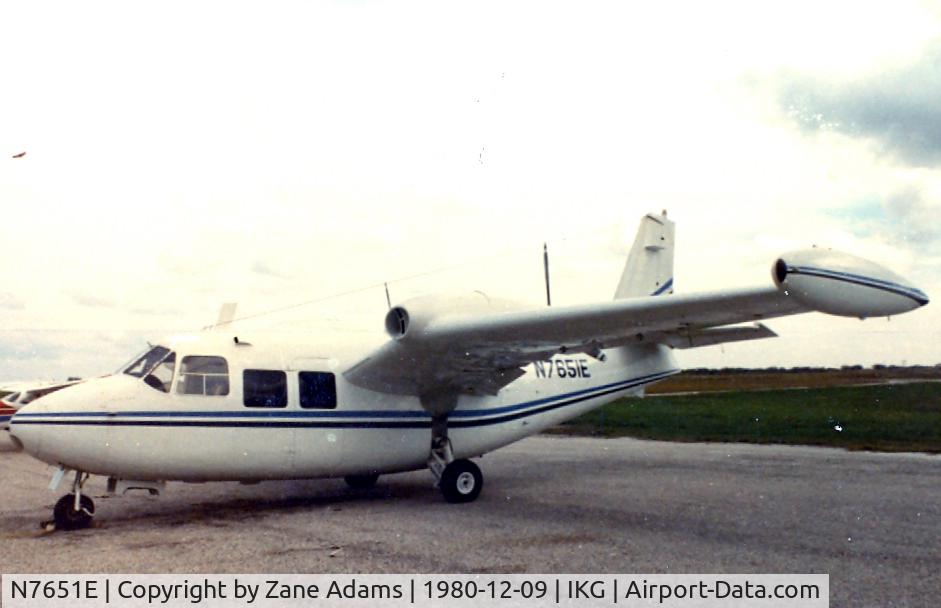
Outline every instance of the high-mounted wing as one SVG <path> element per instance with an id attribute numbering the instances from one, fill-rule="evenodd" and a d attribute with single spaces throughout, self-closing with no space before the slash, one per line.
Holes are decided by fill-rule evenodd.
<path id="1" fill-rule="evenodd" d="M 422 395 L 451 388 L 459 392 L 493 394 L 523 374 L 522 367 L 534 361 L 545 360 L 557 353 L 587 353 L 598 358 L 605 349 L 632 343 L 661 342 L 677 346 L 712 344 L 730 340 L 710 338 L 710 328 L 803 312 L 810 310 L 774 287 L 727 292 L 635 298 L 581 306 L 553 307 L 509 312 L 447 313 L 448 301 L 418 301 L 392 309 L 387 318 L 387 328 L 393 339 L 346 372 L 345 377 L 353 383 L 374 390 L 399 394 Z M 774 335 L 770 330 L 751 327 L 722 328 L 722 332 L 756 334 L 745 339 Z M 724 338 L 743 339 L 726 334 Z"/>
<path id="2" fill-rule="evenodd" d="M 812 250 L 785 255 L 774 265 L 775 286 L 697 294 L 641 297 L 587 305 L 520 310 L 508 310 L 482 296 L 473 301 L 416 300 L 391 309 L 386 318 L 386 328 L 392 339 L 343 374 L 351 383 L 377 391 L 422 396 L 439 393 L 494 394 L 524 373 L 522 368 L 530 362 L 544 360 L 558 353 L 584 353 L 603 358 L 602 350 L 634 343 L 655 342 L 677 347 L 691 347 L 776 335 L 763 325 L 733 326 L 738 324 L 816 310 L 846 316 L 866 317 L 898 314 L 928 303 L 927 297 L 902 278 L 870 262 L 828 250 Z"/>

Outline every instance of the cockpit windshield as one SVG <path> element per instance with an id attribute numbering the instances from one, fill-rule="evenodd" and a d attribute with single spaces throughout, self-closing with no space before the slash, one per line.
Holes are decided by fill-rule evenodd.
<path id="1" fill-rule="evenodd" d="M 162 346 L 155 346 L 124 369 L 122 373 L 142 379 L 151 387 L 164 392 L 168 392 L 172 379 L 175 363 L 175 353 Z"/>
<path id="2" fill-rule="evenodd" d="M 135 361 L 124 369 L 123 373 L 140 378 L 144 377 L 165 358 L 171 351 L 165 347 L 159 346 L 154 346 Z"/>

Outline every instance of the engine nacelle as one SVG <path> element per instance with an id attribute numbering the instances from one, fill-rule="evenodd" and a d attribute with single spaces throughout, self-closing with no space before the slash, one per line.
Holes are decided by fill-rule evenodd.
<path id="1" fill-rule="evenodd" d="M 829 314 L 864 318 L 900 314 L 928 304 L 928 297 L 907 280 L 879 265 L 864 259 L 828 249 L 811 249 L 788 253 L 780 257 L 773 266 L 772 273 L 776 285 L 790 297 L 815 310 Z"/>
<path id="2" fill-rule="evenodd" d="M 525 307 L 515 302 L 490 297 L 478 290 L 470 294 L 450 297 L 421 297 L 412 299 L 390 309 L 385 318 L 385 329 L 392 338 L 399 340 L 420 334 L 435 320 L 444 317 L 454 318 L 464 315 L 474 315 L 493 314 L 521 309 Z"/>

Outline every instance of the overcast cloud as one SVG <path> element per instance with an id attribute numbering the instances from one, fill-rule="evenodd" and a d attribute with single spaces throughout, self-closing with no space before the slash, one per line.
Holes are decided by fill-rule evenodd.
<path id="1" fill-rule="evenodd" d="M 8 292 L 0 292 L 0 309 L 11 310 L 22 310 L 25 306 L 24 302 L 20 298 L 13 294 Z"/>
<path id="2" fill-rule="evenodd" d="M 676 285 L 679 292 L 769 283 L 769 266 L 780 252 L 817 243 L 876 259 L 941 298 L 941 252 L 926 260 L 924 244 L 938 241 L 934 202 L 941 199 L 939 125 L 938 17 L 919 0 L 897 0 L 888 11 L 881 5 L 844 1 L 795 0 L 781 5 L 741 1 L 643 3 L 441 2 L 166 2 L 155 5 L 103 1 L 0 4 L 0 45 L 7 94 L 0 96 L 0 193 L 7 255 L 0 257 L 0 340 L 16 342 L 0 369 L 0 380 L 110 372 L 150 339 L 211 324 L 223 302 L 238 302 L 239 317 L 277 309 L 285 327 L 349 317 L 381 332 L 387 280 L 393 302 L 428 293 L 480 291 L 537 305 L 543 302 L 541 243 L 549 241 L 554 304 L 571 304 L 610 299 L 641 214 L 666 208 L 677 223 Z M 685 365 L 793 365 L 885 362 L 887 351 L 898 360 L 935 362 L 941 337 L 941 307 L 930 306 L 878 329 L 812 315 L 773 324 L 783 337 L 770 343 L 733 345 L 683 352 Z M 757 74 L 780 85 L 769 116 L 767 95 L 741 84 L 744 74 Z M 800 128 L 780 118 L 779 103 L 792 110 Z"/>
<path id="3" fill-rule="evenodd" d="M 934 246 L 941 238 L 941 204 L 937 201 L 929 202 L 920 188 L 914 186 L 910 186 L 892 194 L 886 199 L 884 207 L 895 237 L 913 247 Z"/>
<path id="4" fill-rule="evenodd" d="M 117 302 L 112 299 L 89 293 L 76 292 L 71 294 L 72 299 L 77 303 L 83 306 L 94 308 L 114 308 L 117 306 Z"/>
<path id="5" fill-rule="evenodd" d="M 826 72 L 784 70 L 764 81 L 771 83 L 779 107 L 802 133 L 817 135 L 810 143 L 820 149 L 829 149 L 835 154 L 847 154 L 834 136 L 844 137 L 850 146 L 855 142 L 874 157 L 873 168 L 880 179 L 867 190 L 857 191 L 854 201 L 834 213 L 834 217 L 842 217 L 857 234 L 886 242 L 897 248 L 906 249 L 919 258 L 922 266 L 941 271 L 941 102 L 941 38 L 935 37 L 924 42 L 920 49 L 906 54 L 906 59 L 885 59 L 842 76 Z"/>
<path id="6" fill-rule="evenodd" d="M 790 72 L 780 75 L 778 95 L 780 105 L 801 128 L 807 131 L 835 131 L 849 136 L 869 139 L 877 151 L 894 157 L 901 163 L 917 167 L 941 167 L 941 41 L 935 39 L 915 61 L 878 68 L 858 78 L 837 78 Z"/>

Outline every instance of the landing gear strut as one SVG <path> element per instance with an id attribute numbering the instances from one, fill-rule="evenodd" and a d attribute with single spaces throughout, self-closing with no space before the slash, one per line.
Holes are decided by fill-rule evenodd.
<path id="1" fill-rule="evenodd" d="M 57 501 L 53 511 L 53 516 L 56 528 L 62 530 L 73 530 L 86 528 L 90 525 L 94 515 L 95 508 L 92 499 L 88 496 L 82 493 L 83 486 L 90 476 L 76 470 L 73 485 L 73 493 L 64 496 Z"/>
<path id="2" fill-rule="evenodd" d="M 428 464 L 430 470 L 437 480 L 437 484 L 446 501 L 452 503 L 462 503 L 471 502 L 479 496 L 483 485 L 483 476 L 478 466 L 469 460 L 465 459 L 455 459 L 447 432 L 447 414 L 432 417 L 432 432 L 431 449 Z"/>

